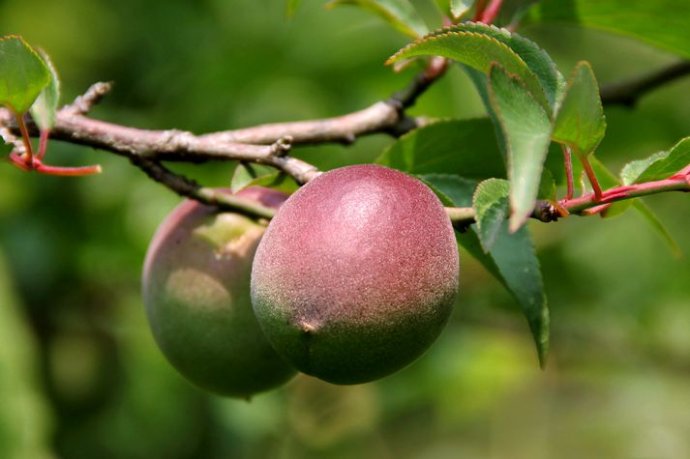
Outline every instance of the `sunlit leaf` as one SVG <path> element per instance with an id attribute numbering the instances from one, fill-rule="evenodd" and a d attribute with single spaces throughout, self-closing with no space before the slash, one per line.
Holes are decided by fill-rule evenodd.
<path id="1" fill-rule="evenodd" d="M 549 104 L 540 81 L 521 57 L 504 42 L 479 30 L 479 26 L 472 25 L 472 31 L 459 29 L 452 31 L 441 30 L 431 34 L 405 47 L 392 56 L 386 63 L 390 64 L 416 56 L 442 56 L 464 64 L 487 75 L 493 63 L 498 63 L 508 72 L 516 75 L 521 79 L 532 94 L 532 97 L 541 103 L 544 109 L 549 109 Z"/>
<path id="2" fill-rule="evenodd" d="M 493 177 L 505 177 L 505 168 L 503 158 L 497 146 L 491 121 L 485 118 L 439 121 L 412 131 L 404 135 L 394 143 L 378 158 L 377 162 L 412 174 L 445 173 L 461 174 L 465 178 L 482 179 Z"/>
<path id="3" fill-rule="evenodd" d="M 539 183 L 550 144 L 552 123 L 544 110 L 519 79 L 510 75 L 499 66 L 493 66 L 489 78 L 489 96 L 492 106 L 500 125 L 506 144 L 508 159 L 508 176 L 510 183 L 510 201 L 512 212 L 510 219 L 510 229 L 515 231 L 526 222 L 534 208 L 539 189 Z"/>
<path id="4" fill-rule="evenodd" d="M 41 52 L 41 56 L 50 72 L 50 82 L 41 92 L 36 100 L 31 107 L 30 111 L 33 118 L 40 130 L 49 130 L 55 125 L 60 96 L 60 83 L 58 74 L 52 62 L 46 53 Z"/>
<path id="5" fill-rule="evenodd" d="M 450 11 L 452 16 L 456 19 L 460 18 L 466 14 L 473 6 L 476 0 L 450 0 Z"/>
<path id="6" fill-rule="evenodd" d="M 407 0 L 331 0 L 326 7 L 332 7 L 349 4 L 356 5 L 373 12 L 382 18 L 396 29 L 405 34 L 414 38 L 424 35 L 428 32 L 428 28 L 411 3 Z"/>
<path id="7" fill-rule="evenodd" d="M 530 22 L 545 22 L 568 23 L 580 26 L 593 28 L 632 37 L 690 59 L 690 3 L 686 0 L 543 0 L 532 8 L 529 16 Z"/>
<path id="8" fill-rule="evenodd" d="M 481 23 L 466 22 L 432 32 L 431 36 L 452 32 L 470 32 L 482 34 L 495 39 L 506 45 L 520 57 L 538 80 L 541 85 L 541 89 L 548 103 L 549 114 L 555 106 L 564 88 L 565 82 L 554 61 L 541 47 L 534 42 L 516 33 L 512 33 L 506 29 Z M 533 94 L 540 100 L 540 94 Z"/>
<path id="9" fill-rule="evenodd" d="M 554 128 L 553 137 L 556 141 L 569 145 L 580 155 L 587 155 L 593 152 L 604 137 L 606 126 L 598 85 L 590 64 L 584 61 L 577 64 L 568 81 L 566 91 L 558 112 Z"/>
<path id="10" fill-rule="evenodd" d="M 656 153 L 645 159 L 633 161 L 625 165 L 620 174 L 624 184 L 630 184 L 665 179 L 678 172 L 682 169 L 690 164 L 690 136 L 681 140 L 668 151 L 660 152 Z"/>
<path id="11" fill-rule="evenodd" d="M 458 242 L 507 288 L 519 304 L 528 322 L 536 347 L 541 367 L 545 365 L 549 344 L 549 312 L 539 263 L 534 246 L 527 228 L 522 226 L 516 233 L 509 232 L 506 220 L 498 231 L 488 254 L 482 250 L 477 234 L 478 230 L 476 225 L 470 226 L 471 230 L 461 234 L 456 234 Z M 477 183 L 457 176 L 438 174 L 428 174 L 420 177 L 455 205 L 464 207 L 471 206 Z"/>
<path id="12" fill-rule="evenodd" d="M 43 60 L 38 55 L 21 37 L 15 36 L 0 38 L 0 105 L 4 105 L 17 113 L 23 113 L 27 111 L 41 92 L 50 82 L 51 77 L 50 72 Z"/>

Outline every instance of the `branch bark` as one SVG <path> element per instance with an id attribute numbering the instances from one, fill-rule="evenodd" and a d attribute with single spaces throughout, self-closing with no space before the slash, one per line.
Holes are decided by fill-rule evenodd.
<path id="1" fill-rule="evenodd" d="M 664 68 L 624 81 L 604 86 L 601 90 L 601 95 L 602 103 L 609 105 L 623 105 L 629 107 L 634 107 L 640 98 L 649 92 L 677 79 L 690 75 L 690 61 L 681 61 Z"/>

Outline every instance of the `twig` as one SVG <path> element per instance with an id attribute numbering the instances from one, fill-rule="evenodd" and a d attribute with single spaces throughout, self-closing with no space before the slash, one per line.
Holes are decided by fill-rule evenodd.
<path id="1" fill-rule="evenodd" d="M 101 101 L 105 95 L 107 95 L 112 89 L 113 84 L 110 82 L 97 82 L 89 87 L 87 91 L 82 95 L 77 97 L 73 103 L 64 107 L 62 111 L 76 115 L 85 115 L 89 113 L 93 107 Z"/>
<path id="2" fill-rule="evenodd" d="M 569 214 L 586 216 L 596 214 L 608 208 L 612 204 L 619 201 L 647 196 L 660 193 L 673 191 L 690 192 L 690 171 L 687 167 L 668 178 L 659 180 L 630 185 L 617 186 L 603 191 L 599 199 L 593 192 L 573 199 L 563 199 L 557 202 L 542 200 L 537 201 L 535 208 L 531 215 L 532 218 L 545 222 L 553 222 Z M 467 207 L 454 208 L 450 207 L 445 210 L 455 227 L 465 227 L 475 222 L 475 213 L 473 208 Z"/>
<path id="3" fill-rule="evenodd" d="M 275 213 L 274 209 L 263 206 L 257 202 L 221 192 L 211 188 L 203 187 L 192 180 L 173 172 L 158 162 L 144 157 L 132 157 L 131 162 L 142 170 L 153 180 L 160 183 L 182 195 L 209 205 L 213 205 L 223 209 L 238 211 L 242 213 L 257 217 L 271 219 Z"/>
<path id="4" fill-rule="evenodd" d="M 601 95 L 602 103 L 610 105 L 623 105 L 629 107 L 634 107 L 639 99 L 647 93 L 665 84 L 690 74 L 690 61 L 682 61 L 656 71 L 625 81 L 604 86 L 601 90 Z"/>

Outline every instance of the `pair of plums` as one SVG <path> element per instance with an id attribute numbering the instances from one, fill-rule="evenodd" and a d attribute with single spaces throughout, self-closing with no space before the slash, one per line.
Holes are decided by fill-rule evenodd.
<path id="1" fill-rule="evenodd" d="M 318 176 L 289 197 L 277 191 L 252 186 L 237 193 L 279 210 L 267 227 L 247 217 L 215 209 L 189 200 L 177 207 L 159 227 L 148 250 L 143 273 L 143 297 L 154 338 L 168 360 L 184 377 L 202 388 L 218 394 L 243 398 L 282 385 L 299 371 L 336 384 L 355 384 L 375 380 L 401 369 L 422 354 L 438 336 L 449 318 L 458 286 L 458 254 L 452 226 L 438 198 L 425 184 L 401 172 L 373 164 L 343 167 Z"/>

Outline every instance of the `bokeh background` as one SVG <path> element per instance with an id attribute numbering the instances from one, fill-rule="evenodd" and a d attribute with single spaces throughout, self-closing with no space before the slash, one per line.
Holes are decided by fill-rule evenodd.
<path id="1" fill-rule="evenodd" d="M 675 257 L 662 240 L 633 212 L 613 219 L 573 218 L 554 224 L 532 224 L 552 310 L 552 351 L 546 370 L 540 371 L 525 321 L 508 294 L 468 256 L 462 258 L 461 293 L 454 316 L 441 338 L 423 358 L 397 374 L 371 384 L 338 388 L 301 376 L 280 390 L 257 396 L 250 403 L 216 397 L 195 389 L 173 371 L 152 342 L 139 294 L 139 275 L 146 247 L 158 223 L 180 199 L 120 158 L 88 148 L 52 143 L 48 159 L 59 164 L 103 164 L 104 174 L 93 178 L 65 179 L 22 173 L 5 162 L 0 163 L 0 458 L 129 459 L 270 458 L 681 458 L 690 457 L 690 203 L 684 194 L 657 196 L 646 200 L 665 222 L 686 256 Z M 66 102 L 98 80 L 115 81 L 115 89 L 92 114 L 97 117 L 139 127 L 188 129 L 199 133 L 267 122 L 332 116 L 363 108 L 402 87 L 411 74 L 395 75 L 382 62 L 406 41 L 377 18 L 349 6 L 328 12 L 319 0 L 305 0 L 293 20 L 285 20 L 283 0 L 0 0 L 0 34 L 18 33 L 50 53 L 61 75 Z M 634 109 L 607 108 L 608 132 L 598 156 L 616 171 L 625 162 L 667 148 L 690 133 L 690 77 L 653 92 Z M 564 74 L 581 58 L 590 61 L 603 84 L 671 62 L 674 57 L 628 39 L 554 24 L 523 30 L 553 54 Z M 468 117 L 482 114 L 481 104 L 461 70 L 455 68 L 419 101 L 415 114 Z M 324 146 L 298 149 L 297 154 L 325 169 L 374 160 L 391 139 L 372 135 L 350 147 Z M 182 166 L 184 171 L 210 185 L 226 185 L 234 165 Z"/>

